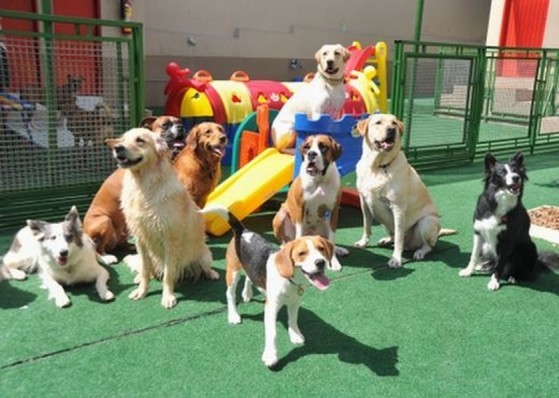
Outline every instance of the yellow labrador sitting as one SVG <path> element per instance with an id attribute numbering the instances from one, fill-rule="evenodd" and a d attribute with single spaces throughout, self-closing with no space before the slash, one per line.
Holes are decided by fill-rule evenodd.
<path id="1" fill-rule="evenodd" d="M 373 217 L 386 228 L 390 236 L 379 240 L 379 246 L 394 245 L 393 254 L 387 265 L 394 268 L 401 267 L 403 250 L 414 250 L 414 259 L 421 260 L 433 249 L 440 235 L 454 233 L 454 230 L 441 230 L 438 211 L 429 193 L 414 168 L 410 166 L 405 155 L 401 150 L 401 139 L 404 129 L 403 123 L 392 114 L 375 114 L 359 122 L 355 131 L 363 138 L 362 155 L 356 166 L 357 181 L 356 183 L 359 194 L 363 218 L 363 236 L 354 245 L 361 248 L 369 243 L 371 224 Z"/>
<path id="2" fill-rule="evenodd" d="M 210 279 L 217 279 L 218 275 L 211 267 L 212 255 L 205 242 L 205 226 L 203 218 L 193 200 L 178 179 L 167 154 L 169 150 L 163 138 L 143 128 L 134 128 L 124 134 L 121 138 L 106 140 L 119 167 L 125 169 L 121 199 L 121 203 L 126 221 L 130 231 L 137 239 L 136 245 L 139 256 L 126 256 L 132 260 L 139 263 L 139 286 L 128 296 L 135 301 L 146 296 L 150 279 L 154 275 L 162 275 L 163 293 L 161 303 L 164 308 L 173 308 L 176 304 L 174 289 L 175 283 L 180 278 L 195 279 L 202 275 Z"/>
<path id="3" fill-rule="evenodd" d="M 282 108 L 272 123 L 272 141 L 277 148 L 284 152 L 293 153 L 297 138 L 294 129 L 295 113 L 304 113 L 311 119 L 317 119 L 323 114 L 327 114 L 336 119 L 343 107 L 345 100 L 344 71 L 346 62 L 351 56 L 350 52 L 340 44 L 323 45 L 316 53 L 317 70 L 313 79 L 310 83 L 304 86 L 292 95 Z"/>

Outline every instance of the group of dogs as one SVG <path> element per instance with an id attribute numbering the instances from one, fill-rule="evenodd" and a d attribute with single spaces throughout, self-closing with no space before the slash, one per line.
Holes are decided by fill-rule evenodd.
<path id="1" fill-rule="evenodd" d="M 223 217 L 232 227 L 233 235 L 226 252 L 226 293 L 228 323 L 237 324 L 242 321 L 236 306 L 236 291 L 242 272 L 247 275 L 242 293 L 243 301 L 251 300 L 254 285 L 266 295 L 264 315 L 265 343 L 262 362 L 272 368 L 278 361 L 276 341 L 276 318 L 280 308 L 287 306 L 289 338 L 295 344 L 302 344 L 304 339 L 297 322 L 302 293 L 309 284 L 323 291 L 330 285 L 325 270 L 339 271 L 342 267 L 338 257 L 347 256 L 348 249 L 334 245 L 341 198 L 340 175 L 335 163 L 344 149 L 332 136 L 318 134 L 307 137 L 298 149 L 303 160 L 299 175 L 290 186 L 286 199 L 272 220 L 273 233 L 281 245 L 273 244 L 259 234 L 250 230 L 226 208 L 206 205 L 207 197 L 219 181 L 227 138 L 221 126 L 210 121 L 197 125 L 185 136 L 181 121 L 171 116 L 144 119 L 142 125 L 106 142 L 119 166 L 101 186 L 84 218 L 83 226 L 74 206 L 60 224 L 28 220 L 27 225 L 17 233 L 1 264 L 0 277 L 24 279 L 29 272 L 38 271 L 44 286 L 59 308 L 71 304 L 62 286 L 94 281 L 100 300 L 112 300 L 114 296 L 107 287 L 109 274 L 99 261 L 109 264 L 118 260 L 110 254 L 118 247 L 129 246 L 128 236 L 134 236 L 136 252 L 122 260 L 137 272 L 137 286 L 128 296 L 136 301 L 146 296 L 151 278 L 160 278 L 162 282 L 162 307 L 169 308 L 176 306 L 175 285 L 180 279 L 218 279 L 218 274 L 212 267 L 212 254 L 206 243 L 204 214 L 213 213 Z M 393 114 L 374 114 L 360 121 L 352 133 L 362 139 L 362 155 L 356 167 L 357 183 L 363 219 L 363 234 L 353 246 L 364 249 L 369 242 L 373 218 L 386 228 L 388 236 L 379 240 L 378 246 L 394 246 L 387 265 L 393 268 L 402 267 L 402 251 L 411 249 L 415 260 L 422 260 L 434 247 L 439 237 L 457 231 L 441 228 L 439 213 L 427 189 L 401 149 L 404 126 Z M 503 280 L 510 282 L 533 279 L 538 271 L 559 266 L 559 254 L 547 252 L 538 253 L 529 235 L 530 219 L 522 203 L 524 184 L 527 178 L 522 154 L 518 153 L 509 161 L 501 163 L 490 154 L 486 155 L 484 187 L 474 212 L 474 242 L 471 259 L 459 275 L 468 276 L 475 272 L 491 273 L 488 289 L 497 290 Z M 294 114 L 301 111 L 312 117 L 326 113 L 337 116 L 344 102 L 343 70 L 349 54 L 342 45 L 325 45 L 316 53 L 317 71 L 309 89 L 295 93 L 282 109 L 272 125 L 273 141 L 283 152 L 295 152 Z"/>

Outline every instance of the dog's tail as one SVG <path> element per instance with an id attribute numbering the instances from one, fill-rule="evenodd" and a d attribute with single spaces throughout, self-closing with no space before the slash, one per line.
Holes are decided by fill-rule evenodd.
<path id="1" fill-rule="evenodd" d="M 235 235 L 240 236 L 246 228 L 244 224 L 233 214 L 226 208 L 220 205 L 211 205 L 199 210 L 200 213 L 205 214 L 216 214 L 228 222 L 228 223 L 232 228 Z"/>
<path id="2" fill-rule="evenodd" d="M 441 228 L 438 234 L 439 237 L 444 236 L 452 235 L 457 234 L 458 234 L 458 230 L 455 229 Z"/>
<path id="3" fill-rule="evenodd" d="M 540 270 L 549 270 L 553 271 L 559 268 L 559 254 L 554 252 L 548 251 L 543 251 L 538 253 L 537 264 Z"/>

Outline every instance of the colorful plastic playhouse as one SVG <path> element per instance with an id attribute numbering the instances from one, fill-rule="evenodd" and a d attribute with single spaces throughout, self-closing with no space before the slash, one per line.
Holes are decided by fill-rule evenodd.
<path id="1" fill-rule="evenodd" d="M 231 159 L 231 176 L 217 187 L 209 196 L 207 205 L 219 204 L 227 208 L 241 220 L 252 213 L 295 178 L 300 168 L 300 157 L 281 153 L 270 145 L 269 135 L 271 122 L 286 101 L 303 85 L 312 79 L 312 74 L 307 75 L 304 82 L 281 82 L 263 80 L 251 81 L 248 75 L 241 71 L 234 72 L 229 80 L 214 80 L 209 72 L 202 70 L 190 77 L 190 70 L 172 63 L 167 66 L 167 72 L 170 78 L 165 90 L 167 97 L 165 113 L 181 117 L 186 128 L 207 120 L 222 124 L 228 133 L 230 146 L 225 163 Z M 386 45 L 382 42 L 364 48 L 356 41 L 348 48 L 352 55 L 346 64 L 346 99 L 340 119 L 334 120 L 326 115 L 317 120 L 308 120 L 306 115 L 297 115 L 295 127 L 299 135 L 297 146 L 309 134 L 324 133 L 333 135 L 344 147 L 344 153 L 336 163 L 341 175 L 353 171 L 360 156 L 361 141 L 351 137 L 351 131 L 358 119 L 367 114 L 387 110 L 386 83 Z M 229 230 L 229 225 L 219 217 L 209 214 L 206 217 L 206 231 L 218 237 Z M 346 204 L 359 205 L 354 192 L 342 191 L 342 199 Z"/>
<path id="2" fill-rule="evenodd" d="M 190 76 L 191 72 L 188 68 L 181 69 L 176 63 L 170 63 L 166 69 L 169 79 L 165 89 L 166 99 L 165 113 L 182 118 L 184 124 L 187 129 L 202 121 L 212 121 L 222 124 L 226 130 L 231 144 L 240 123 L 254 112 L 259 105 L 267 105 L 270 110 L 279 110 L 295 91 L 308 82 L 282 82 L 267 80 L 251 80 L 247 73 L 240 71 L 233 72 L 229 80 L 214 80 L 209 71 L 201 70 Z M 384 42 L 362 48 L 359 42 L 355 42 L 348 48 L 352 54 L 346 65 L 346 100 L 342 113 L 357 116 L 379 110 L 386 111 L 386 62 L 387 50 Z M 224 161 L 229 163 L 230 157 L 229 152 Z"/>

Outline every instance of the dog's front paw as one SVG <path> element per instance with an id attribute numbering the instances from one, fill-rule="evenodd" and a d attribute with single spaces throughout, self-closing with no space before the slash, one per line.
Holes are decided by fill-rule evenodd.
<path id="1" fill-rule="evenodd" d="M 240 324 L 241 322 L 241 317 L 237 312 L 233 312 L 231 310 L 228 314 L 228 323 L 231 324 Z"/>
<path id="2" fill-rule="evenodd" d="M 426 245 L 422 247 L 414 252 L 414 260 L 422 260 L 425 258 L 426 254 L 430 252 L 432 249 L 428 246 Z"/>
<path id="3" fill-rule="evenodd" d="M 210 270 L 205 271 L 205 277 L 210 280 L 218 280 L 219 278 L 219 273 L 216 271 L 212 269 L 208 269 Z"/>
<path id="4" fill-rule="evenodd" d="M 265 350 L 262 356 L 262 360 L 265 365 L 269 368 L 271 368 L 275 365 L 277 364 L 278 360 L 277 351 L 274 349 L 265 349 Z"/>
<path id="5" fill-rule="evenodd" d="M 496 291 L 500 288 L 500 284 L 498 279 L 494 276 L 492 275 L 490 280 L 488 284 L 487 283 L 487 288 L 491 291 Z"/>
<path id="6" fill-rule="evenodd" d="M 110 301 L 114 300 L 115 296 L 111 291 L 107 290 L 104 294 L 100 294 L 100 298 L 104 301 Z"/>
<path id="7" fill-rule="evenodd" d="M 134 290 L 130 293 L 128 297 L 133 300 L 138 300 L 144 298 L 147 294 L 147 289 L 145 289 L 138 287 L 138 288 Z"/>
<path id="8" fill-rule="evenodd" d="M 388 247 L 392 245 L 393 243 L 393 239 L 389 236 L 387 237 L 385 237 L 378 240 L 377 245 L 380 247 Z"/>
<path id="9" fill-rule="evenodd" d="M 337 272 L 341 271 L 342 270 L 342 266 L 337 257 L 335 255 L 332 259 L 332 260 L 329 265 L 329 267 L 332 271 Z"/>
<path id="10" fill-rule="evenodd" d="M 55 305 L 60 308 L 62 308 L 70 306 L 71 302 L 71 301 L 68 296 L 64 294 L 65 295 L 61 295 L 55 298 Z"/>
<path id="11" fill-rule="evenodd" d="M 335 249 L 335 254 L 338 256 L 345 257 L 349 255 L 349 250 L 343 247 L 336 246 Z"/>
<path id="12" fill-rule="evenodd" d="M 5 278 L 8 279 L 23 280 L 27 279 L 27 274 L 23 271 L 18 269 L 12 268 L 6 268 L 8 276 L 8 277 Z"/>
<path id="13" fill-rule="evenodd" d="M 368 245 L 369 241 L 369 240 L 367 237 L 363 237 L 358 241 L 353 244 L 355 248 L 364 248 Z"/>
<path id="14" fill-rule="evenodd" d="M 176 296 L 172 294 L 166 293 L 168 294 L 163 294 L 161 301 L 161 305 L 166 309 L 170 309 L 176 306 L 177 302 Z"/>
<path id="15" fill-rule="evenodd" d="M 402 265 L 402 261 L 397 259 L 393 257 L 387 262 L 388 267 L 393 268 L 400 268 Z"/>
<path id="16" fill-rule="evenodd" d="M 290 328 L 289 333 L 289 335 L 291 343 L 294 344 L 299 345 L 304 344 L 305 340 L 305 339 L 302 333 L 299 331 L 291 330 Z"/>
<path id="17" fill-rule="evenodd" d="M 468 277 L 472 275 L 473 271 L 473 267 L 469 267 L 469 266 L 465 268 L 460 270 L 459 272 L 459 276 L 464 277 Z"/>
<path id="18" fill-rule="evenodd" d="M 99 255 L 98 258 L 102 264 L 107 265 L 112 265 L 118 263 L 118 259 L 116 256 L 109 254 L 105 254 L 103 255 Z"/>

